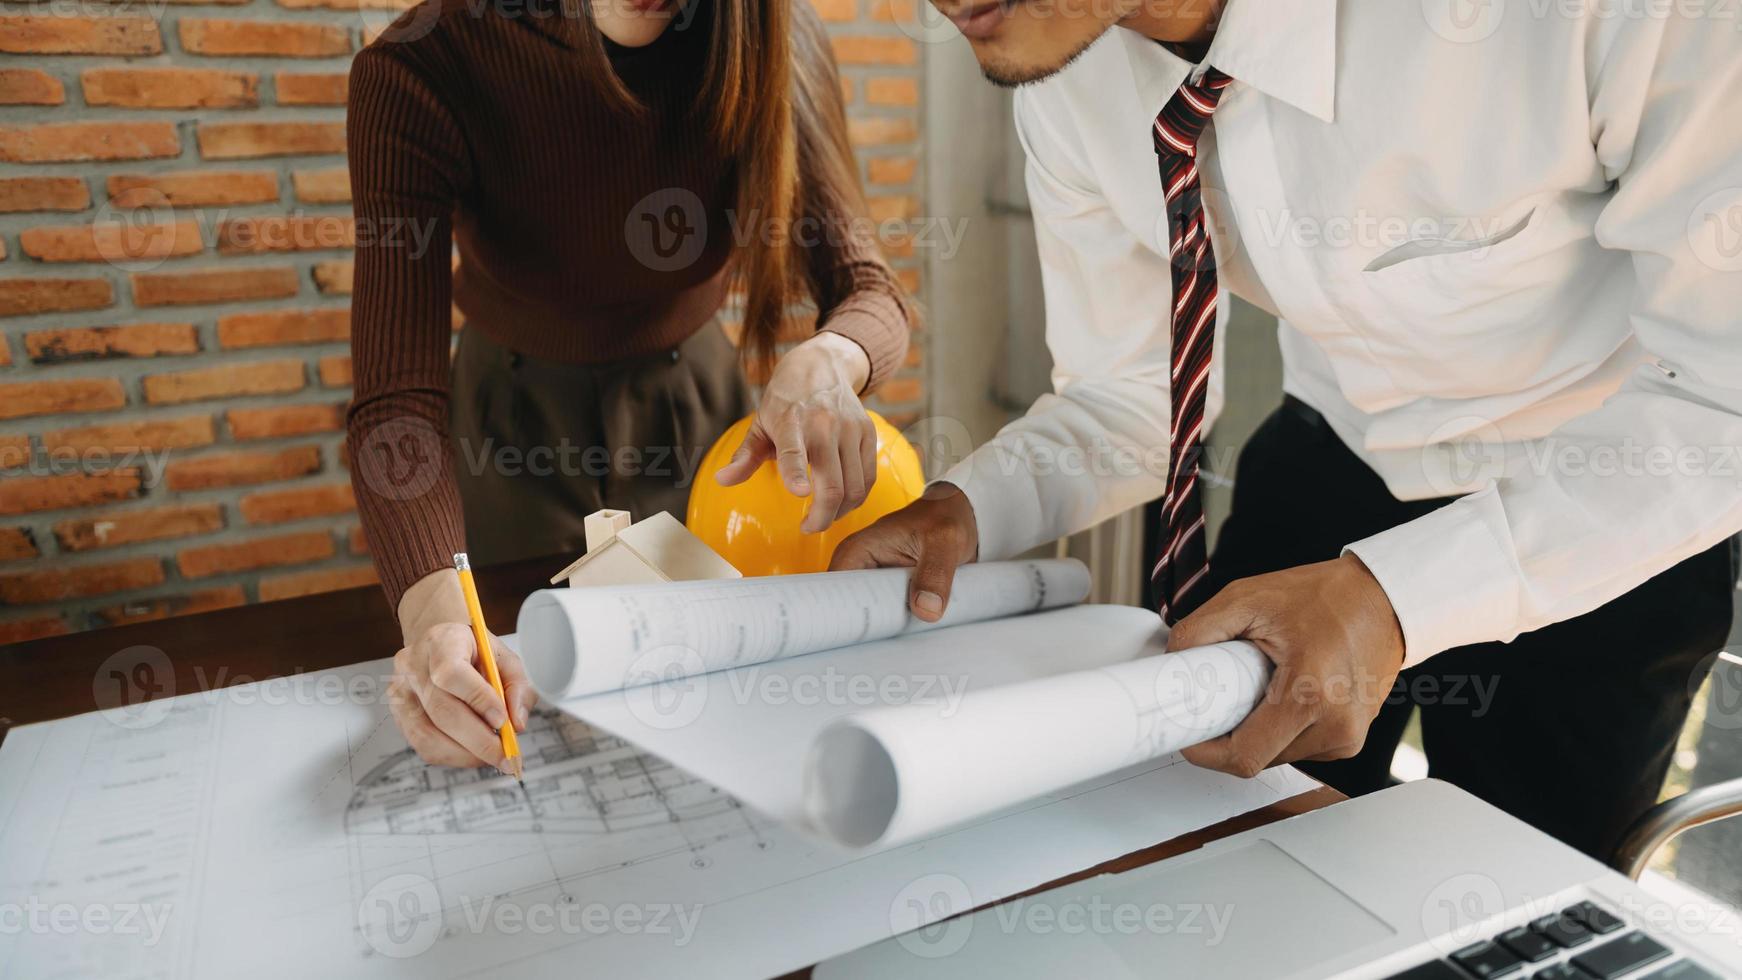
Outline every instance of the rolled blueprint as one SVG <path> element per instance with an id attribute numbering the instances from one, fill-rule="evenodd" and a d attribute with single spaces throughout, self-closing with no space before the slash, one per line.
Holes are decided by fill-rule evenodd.
<path id="1" fill-rule="evenodd" d="M 1160 757 L 1232 730 L 1262 698 L 1272 668 L 1267 658 L 1252 643 L 1233 641 L 969 692 L 952 716 L 922 704 L 869 709 L 835 720 L 816 737 L 806 760 L 804 790 L 806 814 L 817 833 L 850 847 L 886 846 L 910 840 L 1125 767 Z"/>
<path id="2" fill-rule="evenodd" d="M 521 607 L 517 630 L 530 677 L 542 695 L 561 700 L 803 655 L 922 631 L 1074 605 L 1087 598 L 1091 579 L 1083 563 L 1069 559 L 971 564 L 958 568 L 945 616 L 935 624 L 913 619 L 907 608 L 908 569 L 901 568 L 614 587 L 548 589 L 534 593 Z"/>

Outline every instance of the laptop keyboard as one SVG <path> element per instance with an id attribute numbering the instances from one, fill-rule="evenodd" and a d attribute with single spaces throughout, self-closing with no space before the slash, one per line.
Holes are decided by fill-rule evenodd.
<path id="1" fill-rule="evenodd" d="M 1585 901 L 1458 950 L 1443 959 L 1429 962 L 1395 975 L 1388 980 L 1618 980 L 1720 980 L 1717 975 L 1686 959 L 1676 959 L 1676 954 L 1668 947 L 1642 932 L 1627 929 L 1622 919 L 1591 901 Z"/>

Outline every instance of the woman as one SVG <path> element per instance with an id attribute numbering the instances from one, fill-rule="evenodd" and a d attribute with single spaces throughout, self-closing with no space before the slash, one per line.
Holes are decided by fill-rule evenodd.
<path id="1" fill-rule="evenodd" d="M 501 763 L 497 726 L 523 727 L 534 698 L 518 657 L 497 645 L 510 713 L 480 675 L 451 556 L 467 549 L 478 562 L 582 550 L 584 515 L 602 507 L 683 514 L 695 462 L 748 404 L 739 359 L 716 319 L 733 278 L 742 284 L 745 364 L 766 371 L 791 302 L 814 299 L 821 327 L 773 366 L 751 435 L 718 479 L 736 483 L 774 456 L 790 491 L 814 498 L 804 530 L 817 531 L 862 500 L 873 476 L 875 438 L 857 396 L 900 364 L 908 330 L 907 304 L 868 236 L 828 40 L 807 3 L 776 0 L 604 0 L 544 7 L 500 0 L 426 0 L 357 57 L 350 78 L 349 152 L 358 240 L 353 318 L 355 397 L 348 417 L 353 483 L 370 548 L 405 637 L 395 661 L 393 711 L 402 731 L 426 762 L 462 766 Z M 466 321 L 450 367 L 451 305 Z"/>

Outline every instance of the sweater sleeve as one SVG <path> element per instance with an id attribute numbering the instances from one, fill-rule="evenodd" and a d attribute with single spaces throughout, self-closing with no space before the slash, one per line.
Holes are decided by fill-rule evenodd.
<path id="1" fill-rule="evenodd" d="M 874 389 L 900 367 L 906 354 L 913 314 L 911 302 L 881 255 L 858 181 L 858 164 L 847 141 L 840 80 L 825 30 L 809 4 L 796 4 L 793 11 L 795 36 L 798 163 L 802 190 L 796 209 L 800 220 L 795 238 L 802 244 L 818 310 L 819 329 L 843 335 L 865 349 L 871 367 L 865 390 Z"/>
<path id="2" fill-rule="evenodd" d="M 395 608 L 404 591 L 427 573 L 448 565 L 465 546 L 461 506 L 453 473 L 447 421 L 451 338 L 452 212 L 470 178 L 467 146 L 451 114 L 415 70 L 395 55 L 373 47 L 357 56 L 350 74 L 347 137 L 355 219 L 368 234 L 358 234 L 352 313 L 353 397 L 347 422 L 351 477 L 365 534 L 389 601 Z"/>

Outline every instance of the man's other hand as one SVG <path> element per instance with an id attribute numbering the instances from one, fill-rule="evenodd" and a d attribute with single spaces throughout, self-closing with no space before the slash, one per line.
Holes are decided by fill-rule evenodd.
<path id="1" fill-rule="evenodd" d="M 913 566 L 915 570 L 909 581 L 908 602 L 914 616 L 928 622 L 938 621 L 947 607 L 955 568 L 977 558 L 978 532 L 972 505 L 958 487 L 945 482 L 930 486 L 919 499 L 842 541 L 833 554 L 830 571 L 839 570 Z"/>
<path id="2" fill-rule="evenodd" d="M 1382 588 L 1357 557 L 1347 554 L 1337 559 L 1235 581 L 1172 628 L 1168 644 L 1170 651 L 1243 638 L 1257 645 L 1276 665 L 1265 698 L 1233 732 L 1184 750 L 1185 758 L 1196 765 L 1248 778 L 1271 766 L 1302 760 L 1325 761 L 1350 758 L 1360 751 L 1369 727 L 1389 695 L 1403 659 L 1404 643 L 1399 622 Z"/>

